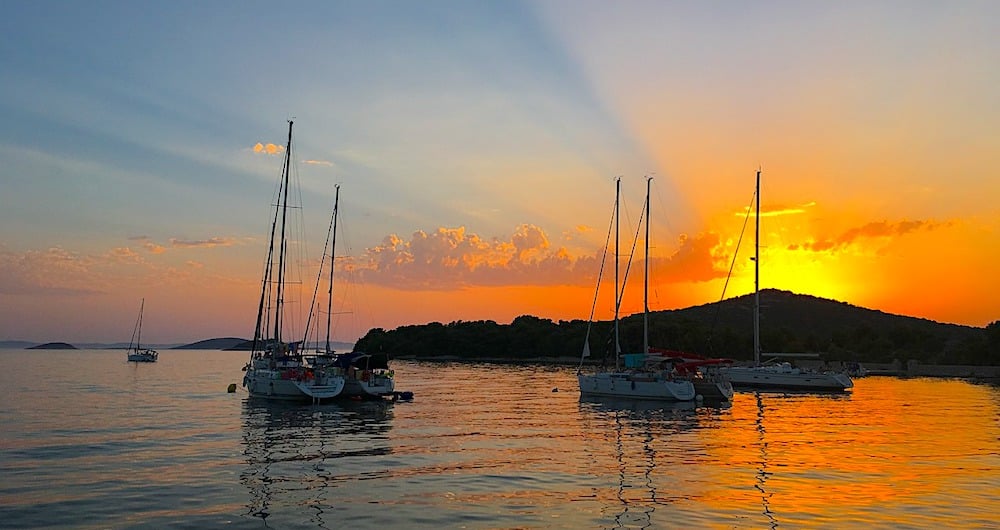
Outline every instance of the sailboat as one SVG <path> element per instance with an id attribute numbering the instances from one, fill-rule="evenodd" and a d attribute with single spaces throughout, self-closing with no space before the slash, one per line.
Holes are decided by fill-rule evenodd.
<path id="1" fill-rule="evenodd" d="M 127 354 L 127 361 L 132 362 L 156 362 L 158 358 L 158 351 L 147 348 L 142 348 L 140 344 L 141 336 L 141 329 L 144 306 L 144 299 L 142 299 L 139 313 Z"/>
<path id="2" fill-rule="evenodd" d="M 265 265 L 254 335 L 249 362 L 244 368 L 243 386 L 247 389 L 251 397 L 275 400 L 319 402 L 339 396 L 344 387 L 345 379 L 338 369 L 328 364 L 308 362 L 301 350 L 304 341 L 283 341 L 286 287 L 287 245 L 286 223 L 287 219 L 292 143 L 293 121 L 288 121 L 288 138 L 278 192 L 278 202 L 271 227 L 271 237 Z"/>
<path id="3" fill-rule="evenodd" d="M 331 347 L 331 322 L 333 311 L 334 266 L 340 185 L 336 185 L 334 206 L 327 238 L 331 250 L 328 257 L 330 259 L 325 349 L 321 350 L 317 347 L 317 354 L 306 357 L 307 362 L 315 366 L 331 367 L 342 373 L 345 382 L 341 397 L 360 399 L 372 399 L 394 395 L 394 372 L 390 370 L 385 356 L 374 356 L 361 352 L 337 353 Z M 317 291 L 323 271 L 322 261 L 317 279 Z M 327 256 L 324 249 L 324 261 Z M 317 307 L 314 302 L 311 307 Z"/>
<path id="4" fill-rule="evenodd" d="M 613 343 L 615 351 L 615 370 L 583 373 L 583 359 L 590 355 L 589 340 L 590 328 L 589 324 L 577 376 L 581 397 L 593 396 L 672 401 L 687 401 L 695 399 L 697 393 L 691 380 L 678 377 L 669 362 L 649 363 L 646 354 L 649 350 L 648 317 L 649 190 L 651 178 L 647 179 L 647 190 L 645 207 L 646 227 L 645 258 L 646 279 L 644 289 L 643 353 L 621 355 L 619 320 L 621 300 L 618 277 L 620 189 L 620 177 L 616 181 L 616 194 L 614 211 L 615 251 L 615 306 Z M 621 357 L 624 357 L 624 371 L 621 367 Z"/>
<path id="5" fill-rule="evenodd" d="M 760 226 L 760 184 L 761 170 L 756 172 L 756 190 L 755 194 L 756 208 L 755 254 L 753 259 L 755 268 L 754 315 L 754 365 L 749 367 L 734 366 L 724 370 L 736 388 L 750 388 L 801 391 L 846 391 L 853 387 L 853 382 L 847 374 L 833 371 L 814 371 L 793 366 L 788 362 L 779 362 L 778 359 L 789 356 L 780 354 L 768 354 L 770 359 L 766 362 L 762 362 L 760 339 L 760 315 L 759 276 L 760 258 L 759 254 Z"/>

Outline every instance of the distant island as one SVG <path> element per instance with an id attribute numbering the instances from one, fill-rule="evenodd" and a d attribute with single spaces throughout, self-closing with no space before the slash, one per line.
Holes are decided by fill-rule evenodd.
<path id="1" fill-rule="evenodd" d="M 225 338 L 218 338 L 208 339 L 184 345 L 174 347 L 173 349 L 206 350 L 228 350 L 237 349 L 236 346 L 246 343 L 246 339 L 240 338 L 227 337 Z"/>
<path id="2" fill-rule="evenodd" d="M 890 314 L 837 301 L 773 289 L 760 291 L 761 304 L 760 333 L 763 352 L 818 353 L 826 361 L 888 363 L 898 360 L 914 360 L 926 364 L 1000 366 L 1000 320 L 983 328 L 934 322 L 926 319 Z M 515 360 L 547 358 L 580 359 L 589 323 L 585 320 L 557 321 L 522 314 L 507 325 L 491 321 L 462 321 L 403 326 L 392 330 L 372 329 L 356 344 L 357 350 L 408 359 Z M 713 303 L 681 309 L 649 312 L 650 346 L 746 361 L 753 358 L 753 293 Z M 607 321 L 593 322 L 590 335 L 591 363 L 614 358 L 612 346 L 613 324 Z M 625 316 L 620 322 L 621 350 L 627 352 L 642 351 L 643 314 Z"/>
<path id="3" fill-rule="evenodd" d="M 63 342 L 50 342 L 39 345 L 33 346 L 26 349 L 53 350 L 72 350 L 79 349 L 74 346 L 70 344 Z"/>

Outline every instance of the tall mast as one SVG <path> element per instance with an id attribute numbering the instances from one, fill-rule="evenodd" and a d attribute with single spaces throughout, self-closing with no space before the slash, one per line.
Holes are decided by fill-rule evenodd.
<path id="1" fill-rule="evenodd" d="M 326 339 L 326 348 L 325 353 L 329 354 L 331 352 L 330 343 L 330 334 L 332 311 L 332 298 L 334 278 L 335 256 L 335 247 L 339 199 L 339 183 L 335 187 L 335 202 L 333 212 L 332 236 L 332 241 L 330 257 L 330 270 L 328 300 L 327 322 Z"/>
<path id="2" fill-rule="evenodd" d="M 275 305 L 274 339 L 277 344 L 281 342 L 280 335 L 282 322 L 285 266 L 285 256 L 287 248 L 286 235 L 287 204 L 291 155 L 291 147 L 293 120 L 288 120 L 289 126 L 283 177 L 283 197 L 281 201 L 281 232 L 277 286 Z"/>
<path id="3" fill-rule="evenodd" d="M 761 171 L 759 168 L 756 174 L 756 186 L 755 195 L 756 199 L 755 228 L 755 253 L 754 257 L 755 269 L 755 281 L 754 318 L 754 354 L 755 366 L 760 364 L 761 349 L 760 345 L 759 328 L 760 307 L 759 288 L 759 256 L 760 224 L 760 181 Z"/>
<path id="4" fill-rule="evenodd" d="M 136 350 L 137 353 L 140 349 L 141 339 L 141 329 L 142 319 L 144 308 L 144 297 L 141 301 L 140 312 L 139 319 L 137 327 Z"/>
<path id="5" fill-rule="evenodd" d="M 644 306 L 643 329 L 643 354 L 649 354 L 648 312 L 649 314 L 648 299 L 649 273 L 649 253 L 650 193 L 650 185 L 653 177 L 647 177 L 647 186 L 645 216 L 646 217 L 645 236 L 644 267 Z"/>
<path id="6" fill-rule="evenodd" d="M 616 182 L 615 219 L 615 252 L 614 256 L 615 266 L 615 290 L 614 327 L 615 368 L 619 369 L 620 346 L 619 327 L 619 310 L 620 306 L 619 283 L 619 226 L 620 208 L 619 203 L 621 178 L 617 177 Z"/>

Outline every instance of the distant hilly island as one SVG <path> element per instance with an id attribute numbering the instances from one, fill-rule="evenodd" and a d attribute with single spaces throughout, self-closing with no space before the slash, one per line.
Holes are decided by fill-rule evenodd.
<path id="1" fill-rule="evenodd" d="M 843 302 L 768 288 L 761 291 L 760 338 L 764 352 L 797 353 L 818 353 L 827 360 L 860 361 L 887 363 L 897 360 L 914 360 L 931 364 L 961 364 L 1000 366 L 1000 319 L 983 328 L 938 322 L 863 308 Z M 410 358 L 447 356 L 468 359 L 526 359 L 542 357 L 580 357 L 589 322 L 583 320 L 557 321 L 524 315 L 507 324 L 486 320 L 401 326 L 391 330 L 373 328 L 355 344 L 339 342 L 331 346 L 340 351 L 356 350 Z M 650 346 L 743 360 L 753 357 L 753 294 L 683 309 L 650 312 Z M 215 350 L 250 350 L 250 340 L 224 336 L 186 344 L 149 344 L 156 349 Z M 129 343 L 96 344 L 38 343 L 24 341 L 0 341 L 0 349 L 126 349 Z M 643 317 L 641 313 L 620 319 L 621 351 L 641 352 Z M 593 359 L 611 355 L 612 321 L 593 322 L 589 341 Z"/>
<path id="2" fill-rule="evenodd" d="M 817 353 L 829 361 L 864 361 L 876 363 L 890 363 L 896 360 L 914 360 L 930 364 L 1000 365 L 1000 320 L 983 328 L 934 322 L 926 319 L 891 314 L 832 300 L 773 289 L 761 290 L 760 338 L 763 351 L 781 353 Z M 471 359 L 528 359 L 542 357 L 580 357 L 589 325 L 591 331 L 589 341 L 592 359 L 613 358 L 613 323 L 608 321 L 589 323 L 585 320 L 555 321 L 526 315 L 515 318 L 510 324 L 499 324 L 493 321 L 462 321 L 399 327 L 393 330 L 373 329 L 358 341 L 356 348 L 360 351 L 385 353 L 393 357 L 453 357 Z M 649 312 L 650 346 L 741 360 L 753 359 L 753 321 L 754 295 L 750 294 L 713 303 L 681 309 Z M 622 352 L 641 352 L 643 343 L 643 313 L 622 318 L 619 326 Z"/>

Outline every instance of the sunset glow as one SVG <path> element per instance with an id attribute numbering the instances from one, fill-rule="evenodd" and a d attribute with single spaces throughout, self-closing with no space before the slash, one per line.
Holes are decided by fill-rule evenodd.
<path id="1" fill-rule="evenodd" d="M 277 180 L 284 155 L 287 120 L 295 117 L 294 171 L 306 236 L 301 257 L 303 290 L 311 295 L 337 183 L 341 185 L 341 231 L 337 244 L 337 341 L 355 341 L 370 328 L 482 319 L 505 323 L 522 314 L 557 320 L 588 319 L 610 225 L 615 177 L 622 176 L 622 255 L 627 255 L 640 220 L 646 175 L 652 176 L 650 309 L 672 309 L 718 301 L 732 265 L 726 298 L 753 292 L 753 173 L 762 169 L 760 284 L 895 313 L 979 327 L 1000 318 L 1000 221 L 997 134 L 1000 118 L 1000 56 L 992 23 L 1000 14 L 997 3 L 844 5 L 768 3 L 756 6 L 556 1 L 441 5 L 308 3 L 293 6 L 293 22 L 276 21 L 262 10 L 233 18 L 226 5 L 197 6 L 193 14 L 169 5 L 10 5 L 0 26 L 11 45 L 1 47 L 0 119 L 0 340 L 95 342 L 127 341 L 140 299 L 146 298 L 143 334 L 156 344 L 252 334 Z M 640 239 L 623 305 L 624 313 L 642 311 Z M 610 294 L 596 304 L 595 318 L 611 318 Z"/>

